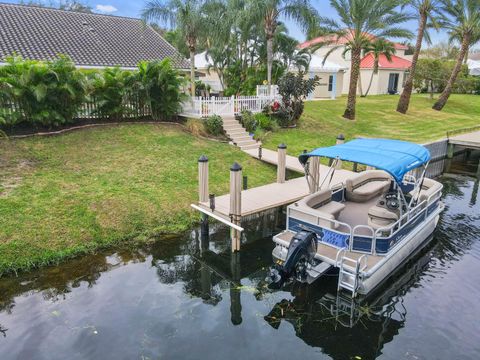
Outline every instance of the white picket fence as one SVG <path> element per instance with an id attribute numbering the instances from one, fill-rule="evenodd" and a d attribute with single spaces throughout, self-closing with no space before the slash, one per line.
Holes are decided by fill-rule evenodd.
<path id="1" fill-rule="evenodd" d="M 204 118 L 212 115 L 227 116 L 233 116 L 240 113 L 243 110 L 248 110 L 254 113 L 257 113 L 262 111 L 266 105 L 271 104 L 274 100 L 279 100 L 278 96 L 233 96 L 229 97 L 195 97 L 186 101 L 183 105 L 183 111 L 180 115 L 197 118 Z"/>
<path id="2" fill-rule="evenodd" d="M 257 85 L 256 92 L 257 96 L 262 97 L 269 96 L 273 97 L 277 97 L 278 95 L 278 85 Z"/>

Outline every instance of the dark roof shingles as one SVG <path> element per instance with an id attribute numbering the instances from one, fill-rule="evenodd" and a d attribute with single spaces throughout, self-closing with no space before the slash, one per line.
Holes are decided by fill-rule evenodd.
<path id="1" fill-rule="evenodd" d="M 39 60 L 51 60 L 61 53 L 70 56 L 76 65 L 85 66 L 111 66 L 134 67 L 141 61 L 159 60 L 170 57 L 176 67 L 185 69 L 189 67 L 189 62 L 173 47 L 149 26 L 147 26 L 139 19 L 97 14 L 91 14 L 31 6 L 8 4 L 0 4 L 0 60 L 15 53 L 25 58 Z"/>

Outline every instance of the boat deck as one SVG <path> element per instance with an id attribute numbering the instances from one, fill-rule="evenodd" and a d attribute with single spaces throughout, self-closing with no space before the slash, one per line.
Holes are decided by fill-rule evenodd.
<path id="1" fill-rule="evenodd" d="M 320 260 L 325 261 L 329 263 L 335 264 L 337 260 L 337 254 L 340 249 L 321 243 L 317 243 L 317 254 Z M 349 258 L 354 260 L 358 260 L 361 256 L 366 255 L 366 263 L 367 267 L 363 271 L 367 271 L 373 267 L 379 262 L 385 258 L 380 256 L 350 251 L 346 251 L 342 254 Z M 285 231 L 275 237 L 289 244 L 294 235 L 295 234 L 289 231 Z"/>

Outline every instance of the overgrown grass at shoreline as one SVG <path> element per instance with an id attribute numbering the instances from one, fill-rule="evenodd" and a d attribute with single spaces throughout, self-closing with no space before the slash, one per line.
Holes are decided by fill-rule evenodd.
<path id="1" fill-rule="evenodd" d="M 249 187 L 275 181 L 275 169 L 251 158 L 234 147 L 221 143 L 197 138 L 175 126 L 163 125 L 125 125 L 115 127 L 105 127 L 78 131 L 56 137 L 40 137 L 0 142 L 0 274 L 30 269 L 36 266 L 49 264 L 100 248 L 130 242 L 143 242 L 153 235 L 161 233 L 178 233 L 188 229 L 198 220 L 198 215 L 191 211 L 189 205 L 197 200 L 197 159 L 202 153 L 210 157 L 210 191 L 216 194 L 227 193 L 229 188 L 229 167 L 236 160 L 244 166 L 244 174 L 249 177 Z"/>

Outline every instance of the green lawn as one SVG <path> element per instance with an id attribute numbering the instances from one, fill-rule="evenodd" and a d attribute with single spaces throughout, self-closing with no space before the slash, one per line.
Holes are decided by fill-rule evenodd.
<path id="1" fill-rule="evenodd" d="M 304 149 L 311 149 L 321 146 L 332 145 L 337 135 L 343 133 L 348 140 L 357 136 L 395 138 L 421 143 L 445 137 L 447 131 L 462 128 L 480 125 L 480 96 L 474 95 L 452 95 L 443 111 L 439 112 L 431 109 L 433 102 L 428 95 L 413 95 L 409 113 L 405 115 L 400 114 L 395 111 L 399 96 L 370 96 L 366 98 L 358 98 L 356 122 L 345 120 L 342 116 L 346 101 L 346 97 L 333 101 L 314 101 L 306 102 L 305 111 L 296 129 L 281 130 L 277 132 L 269 134 L 264 142 L 264 146 L 272 149 L 282 142 L 286 143 L 290 154 L 297 155 Z"/>
<path id="2" fill-rule="evenodd" d="M 230 145 L 196 138 L 173 125 L 142 125 L 138 124 L 82 130 L 55 137 L 39 137 L 20 140 L 0 141 L 0 273 L 27 269 L 35 266 L 54 262 L 71 256 L 122 242 L 127 239 L 142 241 L 154 233 L 186 231 L 199 217 L 191 210 L 189 204 L 197 200 L 197 158 L 205 153 L 210 159 L 210 173 L 211 193 L 222 194 L 229 191 L 229 167 L 236 160 L 244 166 L 244 174 L 249 176 L 249 187 L 275 181 L 276 176 L 275 167 L 261 164 Z"/>
<path id="3" fill-rule="evenodd" d="M 154 234 L 185 231 L 199 218 L 188 205 L 197 200 L 197 158 L 205 153 L 210 159 L 210 192 L 220 195 L 229 191 L 229 166 L 237 160 L 244 166 L 244 174 L 249 176 L 249 187 L 276 181 L 275 167 L 262 164 L 229 145 L 196 137 L 173 125 L 143 125 L 139 124 L 87 129 L 53 137 L 37 137 L 20 140 L 0 140 L 0 275 L 6 272 L 22 270 L 54 262 L 103 247 L 148 240 Z M 335 143 L 336 134 L 344 133 L 348 139 L 358 136 L 392 137 L 420 142 L 445 137 L 445 131 L 479 124 L 480 96 L 452 96 L 443 112 L 436 112 L 430 109 L 431 101 L 424 96 L 415 96 L 408 116 L 397 114 L 394 110 L 398 97 L 390 96 L 372 97 L 359 99 L 357 120 L 353 122 L 341 118 L 345 100 L 311 102 L 307 103 L 305 113 L 296 129 L 282 130 L 267 136 L 264 146 L 272 148 L 283 142 L 287 143 L 290 154 L 299 154 L 302 150 Z"/>

